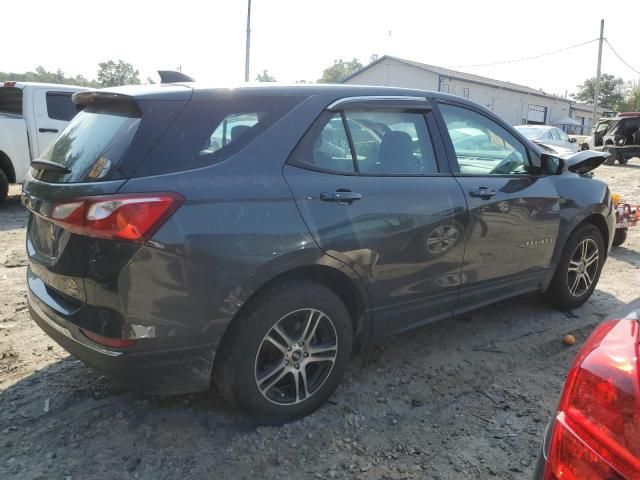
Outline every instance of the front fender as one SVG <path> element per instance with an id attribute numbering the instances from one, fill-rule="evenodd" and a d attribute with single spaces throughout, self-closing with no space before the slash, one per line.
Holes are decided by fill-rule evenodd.
<path id="1" fill-rule="evenodd" d="M 581 176 L 568 172 L 554 178 L 560 201 L 561 217 L 558 238 L 547 278 L 545 280 L 545 288 L 551 280 L 561 257 L 568 239 L 578 226 L 587 220 L 600 221 L 606 226 L 607 234 L 605 240 L 606 251 L 610 251 L 615 229 L 615 215 L 608 186 L 605 182 L 586 176 Z"/>

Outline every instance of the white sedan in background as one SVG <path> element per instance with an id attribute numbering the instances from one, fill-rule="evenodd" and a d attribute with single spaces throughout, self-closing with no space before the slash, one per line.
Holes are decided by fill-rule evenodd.
<path id="1" fill-rule="evenodd" d="M 568 135 L 562 130 L 556 127 L 544 125 L 522 125 L 514 127 L 522 134 L 529 139 L 537 143 L 543 144 L 568 150 L 572 152 L 577 152 L 579 149 L 578 145 L 574 139 L 570 139 Z"/>

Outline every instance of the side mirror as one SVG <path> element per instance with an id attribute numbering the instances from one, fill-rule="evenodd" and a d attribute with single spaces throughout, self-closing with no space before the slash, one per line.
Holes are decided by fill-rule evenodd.
<path id="1" fill-rule="evenodd" d="M 562 173 L 564 166 L 564 162 L 561 158 L 551 155 L 547 153 L 541 153 L 541 169 L 542 173 L 546 174 L 557 175 Z"/>
<path id="2" fill-rule="evenodd" d="M 574 138 L 570 137 L 569 140 L 570 143 L 576 143 L 577 139 L 576 141 L 576 138 Z"/>

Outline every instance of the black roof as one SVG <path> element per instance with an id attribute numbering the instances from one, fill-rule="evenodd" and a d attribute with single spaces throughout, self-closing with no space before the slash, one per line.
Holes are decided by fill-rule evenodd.
<path id="1" fill-rule="evenodd" d="M 460 103 L 477 104 L 463 98 L 439 92 L 416 89 L 380 86 L 369 86 L 346 84 L 283 84 L 267 82 L 263 83 L 245 83 L 226 87 L 220 86 L 214 86 L 197 82 L 183 83 L 159 84 L 114 87 L 98 90 L 102 92 L 110 92 L 128 96 L 138 99 L 176 100 L 203 97 L 217 94 L 248 95 L 297 95 L 306 96 L 321 95 L 326 96 L 328 100 L 354 96 L 414 96 L 454 100 Z"/>

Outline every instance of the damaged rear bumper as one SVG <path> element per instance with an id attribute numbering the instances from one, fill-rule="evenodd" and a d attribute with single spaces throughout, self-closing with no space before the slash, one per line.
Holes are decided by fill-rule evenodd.
<path id="1" fill-rule="evenodd" d="M 43 331 L 66 350 L 74 356 L 125 386 L 141 393 L 158 394 L 176 394 L 206 390 L 210 387 L 211 373 L 215 351 L 213 345 L 202 345 L 196 346 L 128 351 L 107 349 L 85 337 L 78 327 L 57 314 L 28 289 L 28 303 L 31 316 Z"/>

